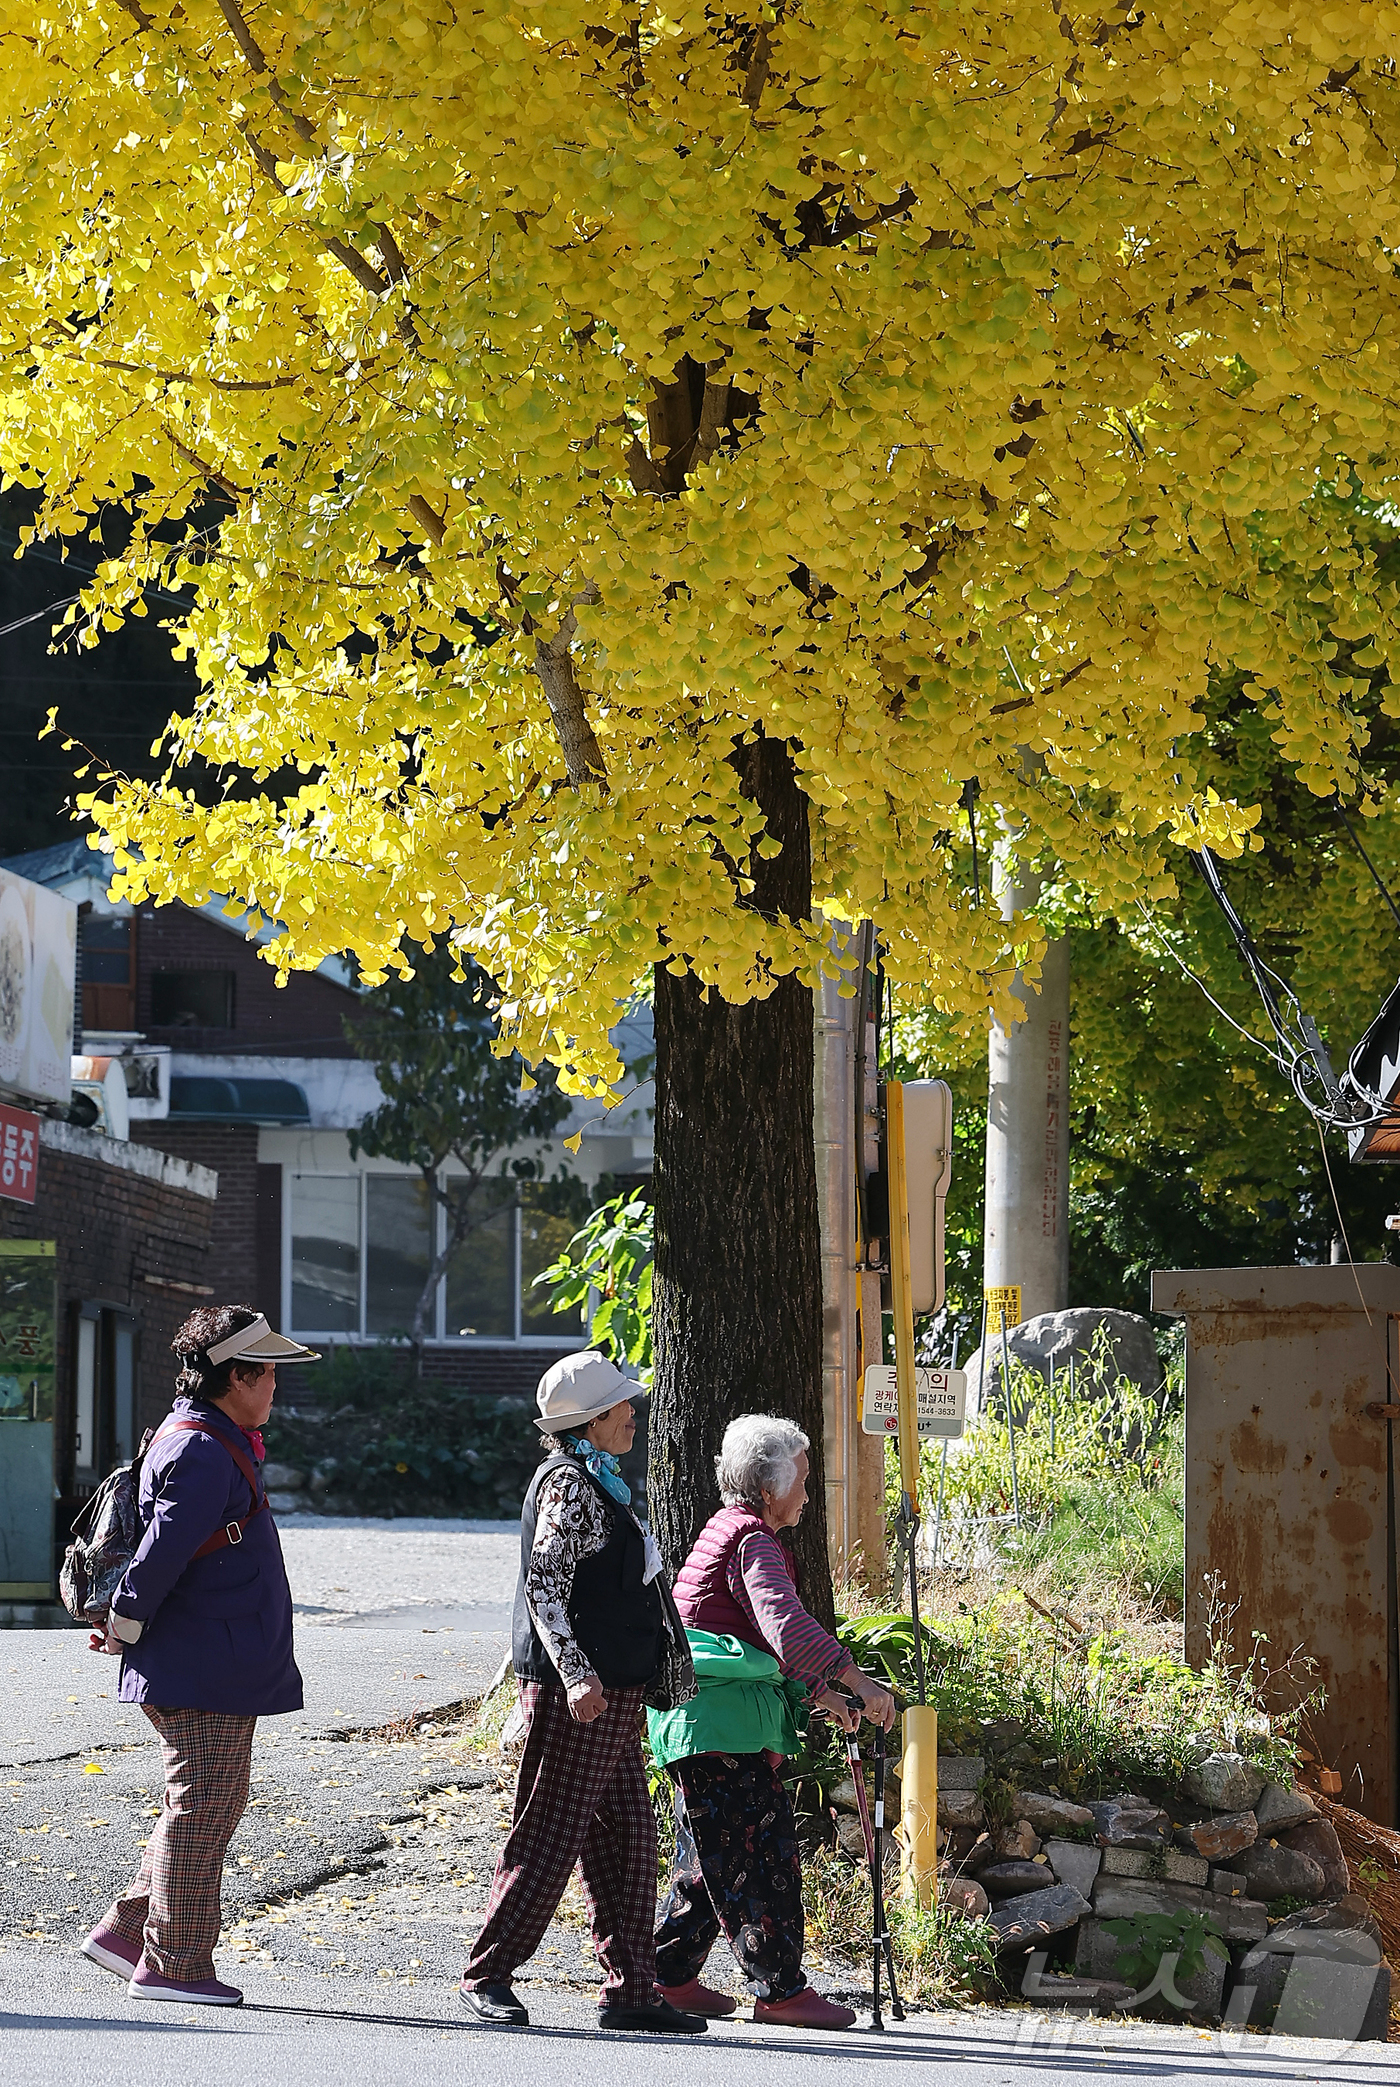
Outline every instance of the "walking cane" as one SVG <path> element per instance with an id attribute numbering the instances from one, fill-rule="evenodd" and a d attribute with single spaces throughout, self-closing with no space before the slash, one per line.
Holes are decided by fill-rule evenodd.
<path id="1" fill-rule="evenodd" d="M 881 2003 L 881 1951 L 887 1968 L 893 2019 L 901 2022 L 905 2017 L 897 1986 L 892 1947 L 885 1911 L 883 1883 L 883 1823 L 885 1776 L 885 1733 L 877 1726 L 875 1732 L 875 1812 L 873 1826 L 865 1790 L 858 1732 L 846 1734 L 846 1749 L 856 1793 L 857 1804 L 871 1879 L 874 1935 L 872 1976 L 873 1998 L 872 2030 L 884 2031 Z"/>

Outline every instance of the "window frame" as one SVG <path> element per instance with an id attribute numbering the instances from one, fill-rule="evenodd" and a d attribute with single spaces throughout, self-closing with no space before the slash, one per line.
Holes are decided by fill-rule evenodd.
<path id="1" fill-rule="evenodd" d="M 418 1179 L 416 1169 L 356 1166 L 352 1163 L 340 1169 L 318 1169 L 283 1165 L 282 1280 L 282 1322 L 295 1337 L 325 1344 L 339 1343 L 354 1346 L 407 1345 L 406 1341 L 366 1334 L 368 1181 L 372 1175 Z M 294 1325 L 292 1309 L 295 1236 L 293 1224 L 295 1185 L 298 1180 L 344 1180 L 353 1177 L 358 1180 L 357 1329 L 352 1332 Z M 464 1335 L 446 1332 L 446 1275 L 438 1280 L 429 1344 L 464 1348 L 508 1345 L 556 1350 L 568 1336 L 566 1328 L 557 1335 L 523 1331 L 521 1284 L 523 1210 L 518 1199 L 512 1213 L 512 1332 Z M 435 1198 L 432 1211 L 431 1250 L 435 1257 L 446 1240 L 446 1212 Z M 450 1185 L 458 1176 L 446 1169 L 437 1179 Z"/>

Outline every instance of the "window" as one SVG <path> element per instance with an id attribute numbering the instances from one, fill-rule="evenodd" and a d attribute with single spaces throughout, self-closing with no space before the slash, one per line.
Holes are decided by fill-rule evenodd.
<path id="1" fill-rule="evenodd" d="M 154 1028 L 228 1028 L 234 1027 L 234 973 L 230 970 L 172 971 L 154 971 L 151 978 L 151 1020 Z"/>
<path id="2" fill-rule="evenodd" d="M 298 1174 L 291 1177 L 291 1327 L 301 1335 L 395 1338 L 408 1335 L 436 1242 L 445 1238 L 445 1215 L 431 1206 L 424 1183 L 414 1175 L 368 1172 L 339 1176 Z M 547 1190 L 498 1178 L 481 1183 L 474 1194 L 474 1227 L 452 1260 L 427 1321 L 427 1338 L 570 1339 L 583 1321 L 551 1313 L 545 1291 L 533 1288 L 534 1276 L 556 1259 L 576 1228 L 575 1219 L 554 1214 Z"/>
<path id="3" fill-rule="evenodd" d="M 136 1025 L 134 958 L 134 923 L 130 918 L 86 913 L 81 918 L 81 1026 L 94 1031 L 132 1032 Z"/>
<path id="4" fill-rule="evenodd" d="M 558 1215 L 549 1209 L 540 1187 L 527 1184 L 523 1190 L 520 1232 L 521 1260 L 520 1283 L 521 1332 L 556 1337 L 582 1330 L 582 1317 L 554 1313 L 550 1307 L 548 1286 L 535 1287 L 535 1278 L 558 1259 L 579 1226 L 573 1217 Z"/>
<path id="5" fill-rule="evenodd" d="M 296 1327 L 320 1333 L 358 1333 L 360 1329 L 359 1269 L 360 1251 L 360 1175 L 343 1176 L 295 1175 L 292 1184 L 292 1320 Z"/>
<path id="6" fill-rule="evenodd" d="M 515 1285 L 516 1219 L 513 1183 L 483 1182 L 476 1191 L 478 1223 L 454 1256 L 445 1280 L 446 1305 L 444 1330 L 448 1337 L 477 1336 L 515 1337 Z"/>
<path id="7" fill-rule="evenodd" d="M 408 1334 L 431 1260 L 431 1218 L 426 1187 L 421 1178 L 393 1175 L 366 1174 L 365 1182 L 366 1297 L 365 1302 L 365 1333 L 372 1338 Z M 428 1335 L 435 1333 L 434 1315 L 429 1314 Z"/>

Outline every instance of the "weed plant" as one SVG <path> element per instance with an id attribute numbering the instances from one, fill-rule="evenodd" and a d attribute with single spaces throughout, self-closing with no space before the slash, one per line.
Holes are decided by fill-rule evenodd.
<path id="1" fill-rule="evenodd" d="M 935 1537 L 939 1564 L 970 1566 L 999 1559 L 1064 1595 L 1079 1596 L 1087 1579 L 1111 1581 L 1142 1603 L 1180 1615 L 1184 1591 L 1184 1403 L 1181 1365 L 1170 1365 L 1162 1392 L 1152 1396 L 1115 1370 L 1105 1328 L 1076 1374 L 1076 1396 L 1071 1403 L 1066 1370 L 1052 1387 L 1034 1370 L 1012 1359 L 1008 1384 L 999 1366 L 984 1382 L 984 1410 L 956 1443 L 925 1442 L 921 1449 L 920 1491 L 930 1556 Z M 897 1459 L 886 1483 L 892 1509 L 897 1503 Z"/>
<path id="2" fill-rule="evenodd" d="M 966 1919 L 945 1906 L 923 1909 L 900 1893 L 896 1879 L 887 1885 L 886 1909 L 902 1999 L 928 2006 L 964 2005 L 989 1994 L 995 1985 L 997 1942 L 988 1923 Z M 804 1903 L 812 1943 L 869 1974 L 873 1947 L 872 1893 L 867 1869 L 821 1848 L 804 1862 Z"/>

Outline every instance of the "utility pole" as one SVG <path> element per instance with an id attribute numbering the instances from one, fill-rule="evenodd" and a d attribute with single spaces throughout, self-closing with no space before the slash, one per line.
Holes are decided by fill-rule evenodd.
<path id="1" fill-rule="evenodd" d="M 1021 1318 L 1065 1309 L 1068 1303 L 1068 1106 L 1070 950 L 1067 936 L 1048 943 L 1038 991 L 1017 977 L 1014 992 L 1028 1013 L 1008 1031 L 994 1022 L 990 1035 L 985 1187 L 984 1287 L 1021 1286 Z M 1041 894 L 1041 878 L 1023 870 L 1011 841 L 1003 854 L 999 894 L 1003 920 L 1033 909 Z"/>
<path id="2" fill-rule="evenodd" d="M 874 1020 L 867 1018 L 865 1039 L 858 1038 L 857 1024 L 864 1012 L 855 998 L 841 998 L 836 980 L 823 979 L 815 998 L 815 1135 L 822 1248 L 824 1480 L 826 1488 L 828 1538 L 834 1573 L 844 1575 L 858 1559 L 861 1575 L 872 1589 L 882 1588 L 885 1566 L 884 1441 L 861 1433 L 858 1418 L 859 1387 L 865 1362 L 882 1360 L 879 1274 L 861 1271 L 857 1245 L 857 1166 L 870 1173 L 879 1162 Z"/>

